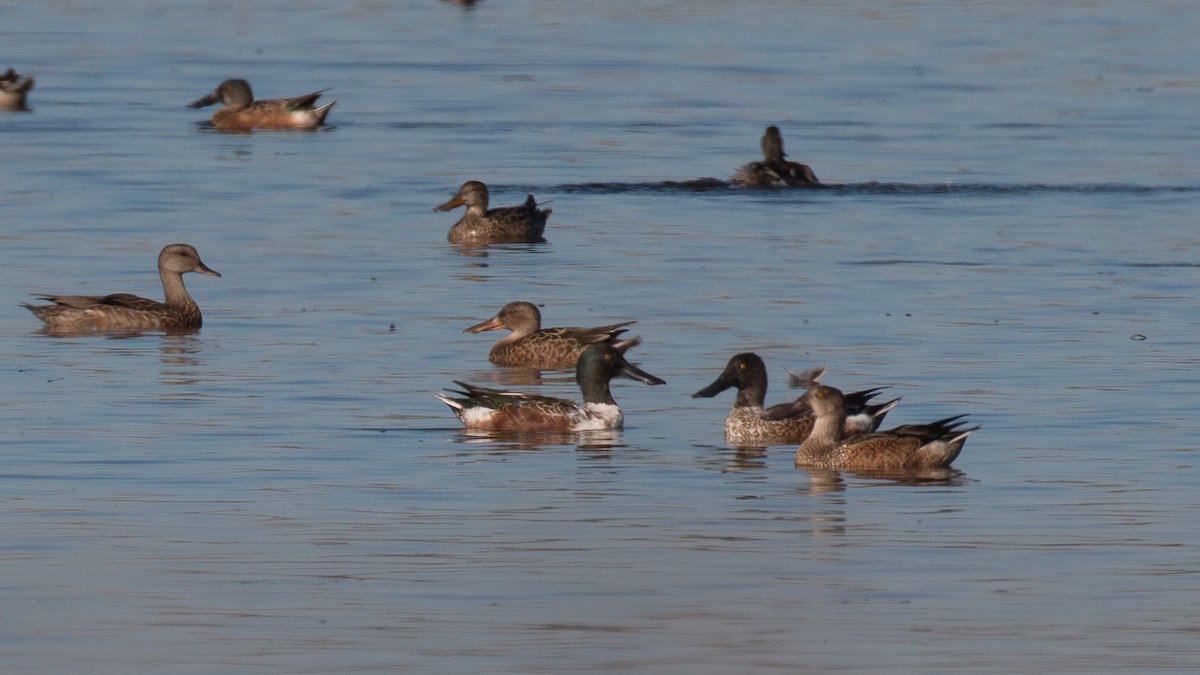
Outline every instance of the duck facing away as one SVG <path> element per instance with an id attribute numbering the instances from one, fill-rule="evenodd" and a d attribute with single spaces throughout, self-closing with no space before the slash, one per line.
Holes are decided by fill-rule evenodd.
<path id="1" fill-rule="evenodd" d="M 663 380 L 648 373 L 627 362 L 619 350 L 606 342 L 588 346 L 576 364 L 576 380 L 583 397 L 582 404 L 565 399 L 486 388 L 456 381 L 461 390 L 437 394 L 437 398 L 450 407 L 467 429 L 518 432 L 553 432 L 619 429 L 623 426 L 623 413 L 613 398 L 610 389 L 610 381 L 618 376 L 633 379 L 649 385 L 666 384 Z"/>
<path id="2" fill-rule="evenodd" d="M 810 407 L 815 418 L 814 428 L 806 440 L 801 443 L 795 455 L 796 467 L 840 470 L 879 471 L 910 471 L 946 468 L 956 459 L 969 435 L 980 427 L 961 428 L 965 421 L 965 414 L 922 425 L 906 425 L 885 431 L 846 436 L 843 431 L 846 412 L 846 400 L 842 392 L 830 386 L 814 385 L 801 397 L 801 401 Z"/>
<path id="3" fill-rule="evenodd" d="M 434 209 L 442 212 L 466 205 L 466 214 L 449 230 L 448 239 L 453 244 L 524 243 L 544 243 L 543 233 L 552 209 L 539 209 L 533 195 L 528 195 L 526 200 L 521 206 L 488 208 L 489 197 L 487 185 L 479 181 L 466 181 L 450 200 Z"/>
<path id="4" fill-rule="evenodd" d="M 765 131 L 760 142 L 764 157 L 763 161 L 750 163 L 739 168 L 732 177 L 730 182 L 735 185 L 750 187 L 813 187 L 821 184 L 810 167 L 802 163 L 787 161 L 783 148 L 783 142 L 778 126 L 768 126 Z"/>
<path id="5" fill-rule="evenodd" d="M 625 327 L 637 322 L 631 321 L 589 328 L 567 327 L 541 328 L 541 314 L 536 306 L 529 302 L 517 301 L 508 303 L 493 317 L 463 330 L 472 334 L 502 329 L 511 330 L 511 334 L 498 341 L 489 351 L 489 361 L 497 365 L 549 370 L 575 367 L 580 356 L 589 345 L 600 343 L 612 344 L 621 354 L 641 342 L 639 337 L 620 339 L 620 335 L 626 332 Z"/>
<path id="6" fill-rule="evenodd" d="M 711 384 L 693 394 L 693 398 L 711 398 L 731 387 L 736 387 L 738 391 L 734 404 L 725 420 L 724 433 L 726 442 L 735 446 L 755 446 L 800 443 L 808 437 L 814 426 L 814 418 L 808 407 L 794 403 L 782 403 L 764 409 L 768 379 L 764 361 L 756 353 L 746 352 L 731 357 L 721 375 Z M 850 411 L 844 423 L 846 433 L 850 434 L 876 430 L 889 411 L 898 403 L 899 399 L 873 405 L 869 403 L 879 392 L 878 388 L 848 394 L 848 407 Z M 824 367 L 808 371 L 802 376 L 809 382 L 817 382 L 824 373 Z"/>
<path id="7" fill-rule="evenodd" d="M 102 296 L 71 296 L 59 295 L 37 296 L 54 304 L 38 305 L 22 304 L 45 323 L 44 331 L 53 334 L 82 334 L 102 332 L 126 332 L 163 331 L 171 333 L 195 332 L 202 326 L 202 312 L 186 290 L 182 277 L 183 273 L 196 272 L 216 277 L 222 276 L 204 264 L 193 246 L 186 244 L 171 244 L 162 249 L 158 258 L 158 268 L 164 291 L 164 301 L 160 302 L 126 293 L 121 293 Z"/>
<path id="8" fill-rule="evenodd" d="M 318 108 L 313 105 L 325 90 L 287 99 L 254 100 L 252 91 L 248 81 L 241 79 L 230 79 L 224 81 L 210 94 L 188 105 L 189 108 L 200 108 L 220 102 L 225 106 L 212 114 L 211 124 L 214 128 L 222 130 L 277 129 L 296 129 L 311 130 L 321 125 L 336 100 Z"/>
<path id="9" fill-rule="evenodd" d="M 0 110 L 18 111 L 26 110 L 26 94 L 34 85 L 34 78 L 27 76 L 23 77 L 17 74 L 12 68 L 8 68 L 6 72 L 0 74 Z"/>

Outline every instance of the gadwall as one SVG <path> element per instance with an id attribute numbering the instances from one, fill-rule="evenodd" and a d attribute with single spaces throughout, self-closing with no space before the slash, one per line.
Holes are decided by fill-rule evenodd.
<path id="1" fill-rule="evenodd" d="M 450 200 L 433 209 L 437 211 L 448 211 L 460 206 L 466 206 L 466 214 L 449 230 L 448 239 L 453 244 L 526 243 L 544 243 L 543 232 L 552 209 L 539 209 L 533 195 L 529 195 L 523 205 L 488 209 L 489 196 L 487 186 L 481 181 L 466 181 Z"/>
<path id="2" fill-rule="evenodd" d="M 225 106 L 213 113 L 210 125 L 219 130 L 280 129 L 292 129 L 311 130 L 321 125 L 336 101 L 314 108 L 314 104 L 325 90 L 291 98 L 283 99 L 254 100 L 252 91 L 248 81 L 241 79 L 230 79 L 223 82 L 210 94 L 188 105 L 189 108 L 199 108 L 220 102 Z"/>
<path id="3" fill-rule="evenodd" d="M 768 126 L 765 131 L 760 142 L 764 158 L 762 162 L 753 162 L 739 168 L 732 177 L 730 182 L 735 185 L 750 187 L 813 187 L 821 184 L 810 167 L 802 163 L 787 161 L 783 148 L 783 142 L 778 126 Z"/>
<path id="4" fill-rule="evenodd" d="M 583 431 L 622 428 L 623 413 L 611 395 L 609 383 L 613 378 L 624 377 L 652 385 L 665 384 L 664 380 L 649 374 L 626 361 L 620 352 L 610 344 L 602 343 L 589 346 L 580 357 L 576 366 L 576 379 L 583 397 L 583 404 L 564 399 L 492 389 L 455 381 L 462 390 L 436 394 L 437 398 L 450 407 L 467 429 L 521 432 L 544 432 Z"/>
<path id="5" fill-rule="evenodd" d="M 813 415 L 808 408 L 795 402 L 778 404 L 764 409 L 768 380 L 764 361 L 756 353 L 748 352 L 733 355 L 718 378 L 708 386 L 693 394 L 693 398 L 711 398 L 731 387 L 737 387 L 738 394 L 724 424 L 724 435 L 727 443 L 736 446 L 770 445 L 799 443 L 808 437 L 814 425 Z M 881 390 L 877 388 L 852 393 L 847 396 L 850 413 L 845 422 L 846 433 L 856 433 L 875 430 L 889 411 L 899 402 L 899 398 L 873 405 L 869 403 Z M 825 372 L 822 366 L 805 372 L 801 377 L 809 384 L 817 383 Z"/>
<path id="6" fill-rule="evenodd" d="M 908 471 L 947 468 L 959 454 L 968 436 L 980 427 L 961 428 L 967 416 L 961 415 L 922 425 L 906 425 L 885 431 L 844 436 L 846 401 L 841 391 L 825 385 L 814 385 L 801 397 L 801 401 L 810 407 L 816 419 L 813 430 L 797 450 L 794 460 L 796 467 L 840 470 L 879 471 Z"/>
<path id="7" fill-rule="evenodd" d="M 123 332 L 164 331 L 172 333 L 194 332 L 200 328 L 202 323 L 201 311 L 184 286 L 182 273 L 195 272 L 217 277 L 222 275 L 203 264 L 194 246 L 186 244 L 172 244 L 163 248 L 158 258 L 158 268 L 164 291 L 164 303 L 125 293 L 102 296 L 69 296 L 57 295 L 37 296 L 55 304 L 38 306 L 22 303 L 44 322 L 46 333 L 79 334 L 98 332 Z"/>
<path id="8" fill-rule="evenodd" d="M 8 68 L 6 72 L 0 74 L 0 110 L 18 111 L 26 110 L 26 94 L 34 85 L 34 78 L 27 76 L 21 77 L 12 68 Z"/>
<path id="9" fill-rule="evenodd" d="M 639 336 L 622 340 L 619 336 L 626 332 L 625 327 L 637 322 L 631 321 L 589 328 L 567 327 L 541 328 L 541 312 L 531 302 L 518 301 L 508 303 L 493 317 L 463 330 L 472 334 L 508 328 L 512 333 L 494 344 L 489 353 L 489 362 L 504 366 L 517 366 L 545 370 L 571 368 L 575 366 L 580 356 L 589 345 L 599 343 L 610 343 L 623 353 L 640 342 Z"/>

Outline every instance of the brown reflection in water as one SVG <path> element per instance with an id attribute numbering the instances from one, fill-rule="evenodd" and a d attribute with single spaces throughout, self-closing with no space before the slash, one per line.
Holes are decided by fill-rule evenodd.
<path id="1" fill-rule="evenodd" d="M 506 432 L 463 429 L 454 441 L 459 443 L 479 446 L 490 454 L 504 454 L 510 452 L 525 452 L 542 450 L 552 446 L 574 446 L 579 450 L 588 452 L 606 454 L 614 448 L 625 447 L 620 441 L 620 430 L 611 429 L 574 432 Z"/>
<path id="2" fill-rule="evenodd" d="M 937 468 L 914 471 L 842 471 L 811 469 L 798 469 L 808 475 L 813 492 L 840 492 L 846 489 L 846 476 L 857 479 L 883 482 L 894 485 L 911 486 L 933 486 L 966 485 L 968 480 L 962 471 L 951 468 Z"/>
<path id="3" fill-rule="evenodd" d="M 762 471 L 767 468 L 767 448 L 754 446 L 735 446 L 733 455 L 729 458 L 725 470 L 731 472 Z"/>

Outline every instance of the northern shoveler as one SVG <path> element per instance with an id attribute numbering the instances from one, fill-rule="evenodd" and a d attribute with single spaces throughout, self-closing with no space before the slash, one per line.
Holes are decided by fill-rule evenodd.
<path id="1" fill-rule="evenodd" d="M 567 327 L 541 328 L 541 315 L 537 307 L 529 302 L 518 301 L 508 303 L 493 317 L 463 330 L 467 333 L 478 333 L 506 328 L 513 332 L 496 343 L 489 352 L 489 362 L 504 366 L 517 366 L 544 370 L 572 368 L 588 345 L 599 343 L 611 344 L 623 353 L 640 342 L 640 338 L 619 339 L 620 335 L 626 332 L 625 327 L 636 322 L 630 321 L 590 328 Z"/>
<path id="2" fill-rule="evenodd" d="M 691 396 L 710 398 L 731 387 L 738 388 L 737 397 L 724 425 L 724 433 L 727 444 L 738 446 L 770 445 L 799 443 L 808 437 L 814 425 L 814 419 L 810 410 L 797 402 L 777 404 L 768 409 L 764 409 L 768 378 L 764 362 L 757 354 L 748 352 L 731 357 L 722 373 L 715 381 Z M 848 405 L 852 412 L 845 421 L 846 433 L 856 433 L 875 430 L 886 415 L 900 400 L 895 399 L 882 404 L 872 405 L 868 402 L 880 392 L 879 388 L 850 393 Z M 824 367 L 805 372 L 804 376 L 809 382 L 816 383 L 824 373 Z"/>
<path id="3" fill-rule="evenodd" d="M 449 406 L 467 429 L 521 432 L 553 432 L 619 429 L 623 424 L 623 413 L 611 395 L 609 383 L 614 377 L 625 377 L 651 385 L 665 384 L 664 380 L 649 374 L 626 361 L 621 352 L 610 344 L 600 343 L 588 347 L 580 357 L 576 366 L 576 380 L 583 395 L 583 404 L 558 398 L 492 389 L 455 381 L 462 390 L 437 394 L 437 398 Z"/>
<path id="4" fill-rule="evenodd" d="M 223 130 L 276 129 L 314 129 L 321 125 L 329 111 L 337 102 L 333 101 L 321 107 L 312 107 L 324 90 L 292 98 L 282 99 L 254 100 L 251 88 L 248 82 L 242 79 L 230 79 L 223 82 L 210 94 L 188 105 L 189 108 L 199 108 L 220 102 L 225 106 L 212 115 L 211 124 L 214 128 Z"/>
<path id="5" fill-rule="evenodd" d="M 810 407 L 816 420 L 813 430 L 797 450 L 794 461 L 797 467 L 840 470 L 881 471 L 908 471 L 948 467 L 959 454 L 968 436 L 980 426 L 962 428 L 966 415 L 961 415 L 922 425 L 906 425 L 885 431 L 846 436 L 844 432 L 846 413 L 846 398 L 838 389 L 822 385 L 813 385 L 800 399 Z"/>
<path id="6" fill-rule="evenodd" d="M 544 243 L 543 234 L 546 222 L 551 213 L 552 209 L 540 209 L 533 195 L 528 195 L 523 205 L 511 207 L 488 208 L 489 195 L 487 186 L 481 181 L 466 181 L 450 200 L 433 209 L 437 211 L 447 211 L 465 205 L 467 210 L 463 217 L 449 230 L 448 239 L 451 243 L 461 244 L 516 243 Z"/>
<path id="7" fill-rule="evenodd" d="M 0 109 L 4 110 L 17 111 L 26 109 L 26 94 L 34 85 L 34 79 L 29 76 L 20 76 L 11 67 L 4 73 L 0 74 Z"/>
<path id="8" fill-rule="evenodd" d="M 163 248 L 158 258 L 158 268 L 164 291 L 164 303 L 125 293 L 103 296 L 37 296 L 54 304 L 36 306 L 22 303 L 45 323 L 44 331 L 62 335 L 102 332 L 123 332 L 164 331 L 172 333 L 194 332 L 200 328 L 202 323 L 201 311 L 184 286 L 182 273 L 195 272 L 217 277 L 222 275 L 203 264 L 194 246 L 186 244 L 172 244 Z"/>
<path id="9" fill-rule="evenodd" d="M 805 187 L 820 186 L 819 181 L 810 167 L 802 163 L 787 161 L 783 148 L 783 142 L 778 126 L 768 126 L 765 131 L 760 143 L 764 156 L 764 161 L 750 163 L 739 168 L 732 177 L 730 182 L 735 185 L 750 187 Z"/>

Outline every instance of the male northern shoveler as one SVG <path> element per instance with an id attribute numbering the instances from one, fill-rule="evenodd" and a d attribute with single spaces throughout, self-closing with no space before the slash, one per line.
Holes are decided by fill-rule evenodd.
<path id="1" fill-rule="evenodd" d="M 787 161 L 783 148 L 783 142 L 778 126 L 768 126 L 761 139 L 761 146 L 764 156 L 764 161 L 750 163 L 739 168 L 731 178 L 731 184 L 748 187 L 805 187 L 820 186 L 819 181 L 810 167 L 802 163 Z"/>
<path id="2" fill-rule="evenodd" d="M 948 467 L 959 454 L 968 436 L 980 427 L 961 428 L 967 416 L 961 415 L 922 425 L 906 425 L 885 431 L 846 436 L 844 432 L 846 413 L 846 400 L 842 392 L 830 386 L 814 385 L 800 399 L 811 408 L 816 419 L 814 427 L 807 439 L 800 444 L 794 460 L 797 467 L 839 470 L 882 471 L 907 471 Z"/>
<path id="3" fill-rule="evenodd" d="M 448 240 L 455 244 L 521 243 L 544 243 L 543 234 L 546 222 L 551 213 L 552 209 L 540 209 L 532 194 L 521 206 L 488 209 L 488 187 L 481 181 L 466 181 L 453 198 L 433 210 L 448 211 L 459 206 L 467 206 L 466 214 L 449 230 Z"/>
<path id="4" fill-rule="evenodd" d="M 731 387 L 738 388 L 737 398 L 725 421 L 724 430 L 726 442 L 736 446 L 768 445 L 798 443 L 807 438 L 813 427 L 814 419 L 809 409 L 796 403 L 781 403 L 764 410 L 768 378 L 763 360 L 756 353 L 742 353 L 731 357 L 721 375 L 712 383 L 691 396 L 710 398 Z M 847 434 L 875 430 L 886 415 L 900 400 L 895 399 L 882 404 L 870 406 L 869 402 L 881 389 L 871 389 L 849 394 L 851 413 L 845 421 Z M 805 376 L 809 382 L 817 382 L 824 373 L 823 367 L 806 372 Z"/>
<path id="5" fill-rule="evenodd" d="M 201 328 L 202 320 L 200 309 L 185 288 L 181 275 L 190 271 L 217 277 L 222 275 L 203 264 L 194 246 L 186 244 L 173 244 L 165 247 L 158 256 L 158 268 L 164 291 L 164 303 L 125 293 L 102 296 L 37 296 L 54 304 L 36 306 L 22 303 L 46 324 L 44 329 L 47 333 L 63 335 L 109 332 L 165 331 L 171 333 L 193 332 Z"/>
<path id="6" fill-rule="evenodd" d="M 489 360 L 496 365 L 525 367 L 536 369 L 561 369 L 574 367 L 580 356 L 589 345 L 599 343 L 610 343 L 622 353 L 641 342 L 639 336 L 622 340 L 618 337 L 626 332 L 625 327 L 636 322 L 631 321 L 590 328 L 565 327 L 541 328 L 541 315 L 537 307 L 529 302 L 518 301 L 508 303 L 492 318 L 464 329 L 466 333 L 478 333 L 506 328 L 513 332 L 496 343 L 489 352 Z"/>
<path id="7" fill-rule="evenodd" d="M 34 78 L 27 76 L 23 77 L 17 74 L 12 68 L 8 68 L 6 72 L 0 74 L 0 109 L 12 111 L 26 110 L 26 94 L 34 85 Z"/>
<path id="8" fill-rule="evenodd" d="M 492 389 L 455 381 L 463 390 L 438 394 L 437 398 L 449 406 L 467 429 L 521 432 L 553 432 L 619 429 L 623 424 L 623 413 L 611 395 L 609 383 L 614 377 L 625 377 L 651 385 L 665 384 L 664 380 L 649 374 L 627 362 L 619 350 L 606 342 L 589 346 L 580 357 L 576 366 L 576 379 L 583 396 L 583 404 L 564 399 Z"/>
<path id="9" fill-rule="evenodd" d="M 248 82 L 242 79 L 230 79 L 223 82 L 210 94 L 190 104 L 188 108 L 199 108 L 220 102 L 225 105 L 211 116 L 211 124 L 214 128 L 224 130 L 248 130 L 253 128 L 270 129 L 314 129 L 321 125 L 336 101 L 314 108 L 314 104 L 325 90 L 287 99 L 254 100 L 251 88 Z"/>

